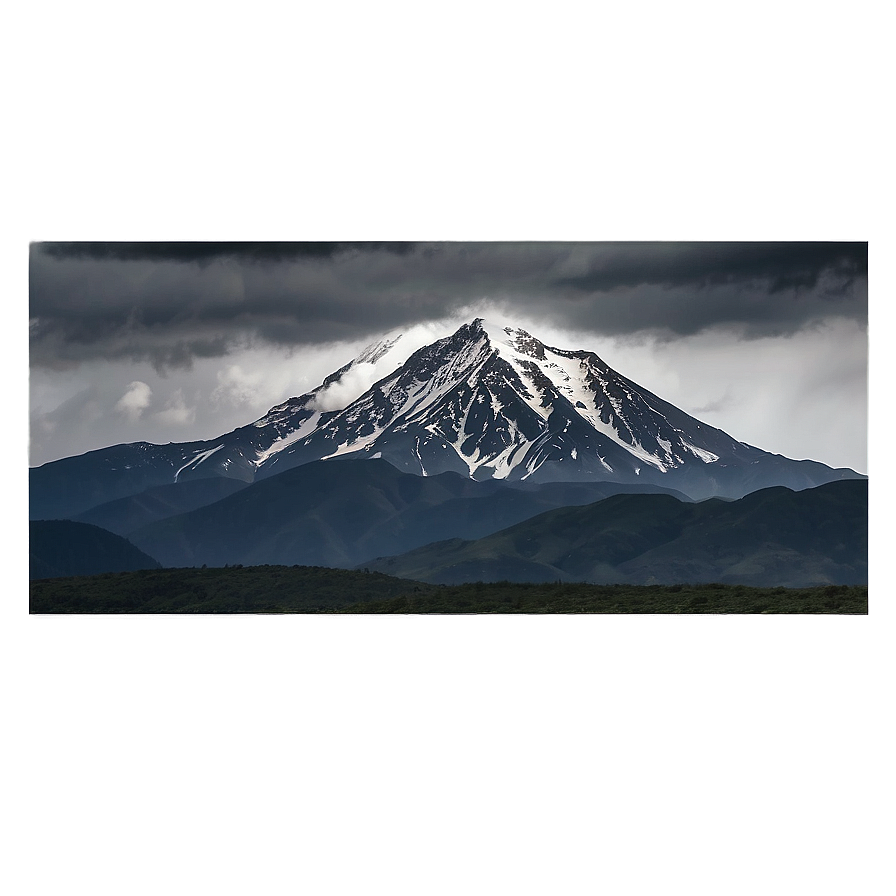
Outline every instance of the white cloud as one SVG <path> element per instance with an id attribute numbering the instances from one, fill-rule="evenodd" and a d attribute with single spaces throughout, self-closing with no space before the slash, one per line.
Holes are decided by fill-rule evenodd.
<path id="1" fill-rule="evenodd" d="M 164 410 L 158 412 L 154 415 L 156 419 L 165 424 L 182 425 L 191 424 L 195 417 L 196 411 L 195 407 L 187 407 L 184 397 L 182 389 L 177 389 L 168 402 Z"/>
<path id="2" fill-rule="evenodd" d="M 377 364 L 365 363 L 356 364 L 338 380 L 330 384 L 315 396 L 314 407 L 322 411 L 340 410 L 362 395 L 381 377 L 377 375 Z"/>
<path id="3" fill-rule="evenodd" d="M 413 352 L 441 338 L 451 335 L 464 320 L 458 321 L 452 317 L 441 320 L 413 326 L 406 329 L 395 330 L 383 335 L 383 339 L 395 342 L 389 351 L 374 363 L 366 362 L 357 363 L 338 380 L 320 391 L 314 399 L 314 408 L 323 411 L 341 410 L 362 395 L 378 381 L 406 362 Z M 319 366 L 321 378 L 333 371 L 333 358 L 341 354 L 332 347 L 329 356 L 320 356 L 326 366 Z M 345 352 L 358 356 L 368 344 L 357 343 L 345 345 Z"/>
<path id="4" fill-rule="evenodd" d="M 259 388 L 263 378 L 260 372 L 245 372 L 239 364 L 233 364 L 228 367 L 217 372 L 216 376 L 218 385 L 211 394 L 211 399 L 215 404 L 228 403 L 232 405 L 256 405 L 259 401 Z"/>
<path id="5" fill-rule="evenodd" d="M 114 406 L 116 411 L 126 416 L 132 421 L 138 420 L 146 408 L 150 406 L 152 391 L 147 383 L 140 381 L 132 381 L 125 392 Z"/>

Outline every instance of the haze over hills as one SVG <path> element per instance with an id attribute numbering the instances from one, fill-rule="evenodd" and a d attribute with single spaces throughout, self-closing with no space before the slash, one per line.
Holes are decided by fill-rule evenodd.
<path id="1" fill-rule="evenodd" d="M 30 471 L 32 519 L 76 517 L 112 501 L 130 498 L 160 486 L 220 478 L 245 483 L 257 482 L 315 461 L 343 458 L 382 458 L 398 469 L 424 478 L 451 471 L 469 479 L 527 485 L 551 482 L 596 482 L 675 489 L 696 500 L 714 496 L 735 498 L 776 484 L 799 490 L 835 480 L 866 478 L 849 469 L 834 469 L 813 461 L 796 461 L 760 450 L 698 420 L 627 379 L 590 352 L 549 347 L 519 328 L 497 327 L 477 318 L 450 336 L 423 347 L 355 398 L 345 387 L 361 371 L 389 369 L 391 356 L 399 357 L 400 334 L 374 344 L 308 394 L 285 401 L 254 422 L 211 440 L 155 446 L 145 442 L 114 446 L 46 464 Z"/>

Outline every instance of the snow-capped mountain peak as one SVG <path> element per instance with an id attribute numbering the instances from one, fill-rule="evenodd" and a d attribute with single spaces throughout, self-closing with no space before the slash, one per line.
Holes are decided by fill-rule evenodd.
<path id="1" fill-rule="evenodd" d="M 593 353 L 547 346 L 527 331 L 478 318 L 413 353 L 405 363 L 377 381 L 354 401 L 319 419 L 312 433 L 303 424 L 301 437 L 290 435 L 288 445 L 272 459 L 269 452 L 260 460 L 272 470 L 299 462 L 349 455 L 385 457 L 395 464 L 423 475 L 453 469 L 476 478 L 527 479 L 539 472 L 552 478 L 645 478 L 687 465 L 716 463 L 721 455 L 718 449 L 737 451 L 746 448 L 723 433 L 699 423 L 619 375 Z M 340 383 L 352 373 L 353 361 L 331 382 Z M 319 397 L 310 406 L 321 409 Z"/>
<path id="2" fill-rule="evenodd" d="M 403 334 L 399 333 L 391 338 L 386 338 L 367 346 L 353 363 L 375 363 L 391 352 L 397 345 Z"/>
<path id="3" fill-rule="evenodd" d="M 501 325 L 495 322 L 482 318 L 477 318 L 472 322 L 471 327 L 479 330 L 485 334 L 494 348 L 500 353 L 503 349 L 513 354 L 525 355 L 537 358 L 543 356 L 545 345 L 522 328 Z"/>

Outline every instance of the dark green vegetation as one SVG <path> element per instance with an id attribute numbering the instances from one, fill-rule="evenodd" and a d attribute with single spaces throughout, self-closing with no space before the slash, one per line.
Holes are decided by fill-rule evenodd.
<path id="1" fill-rule="evenodd" d="M 684 503 L 666 495 L 617 495 L 584 507 L 570 507 L 548 512 L 476 541 L 454 539 L 426 546 L 399 556 L 369 561 L 364 565 L 382 572 L 433 583 L 456 584 L 479 581 L 549 582 L 564 581 L 641 584 L 671 584 L 683 582 L 719 582 L 735 585 L 800 587 L 867 584 L 867 480 L 843 480 L 798 492 L 782 487 L 763 489 L 736 501 L 710 500 L 699 503 Z"/>
<path id="2" fill-rule="evenodd" d="M 867 587 L 834 585 L 808 589 L 758 588 L 714 584 L 653 586 L 562 584 L 477 583 L 460 586 L 434 586 L 373 573 L 313 567 L 256 566 L 207 569 L 171 569 L 32 581 L 30 608 L 32 613 L 301 613 L 330 612 L 355 613 L 634 613 L 665 614 L 760 613 L 867 614 Z"/>
<path id="3" fill-rule="evenodd" d="M 315 612 L 343 608 L 358 602 L 392 599 L 428 586 L 379 574 L 315 567 L 256 566 L 197 569 L 170 569 L 43 580 L 31 583 L 30 608 L 31 613 L 254 613 Z"/>
<path id="4" fill-rule="evenodd" d="M 93 525 L 65 520 L 42 520 L 29 522 L 29 555 L 30 579 L 36 579 L 63 576 L 84 576 L 111 571 L 118 572 L 147 569 L 157 569 L 161 566 L 155 559 L 145 554 L 124 538 Z"/>
<path id="5" fill-rule="evenodd" d="M 579 613 L 602 614 L 706 614 L 732 613 L 868 614 L 867 586 L 826 586 L 812 589 L 758 588 L 717 584 L 651 586 L 567 584 L 521 584 L 502 582 L 439 587 L 380 601 L 358 604 L 340 611 L 350 613 L 493 613 L 562 614 Z"/>

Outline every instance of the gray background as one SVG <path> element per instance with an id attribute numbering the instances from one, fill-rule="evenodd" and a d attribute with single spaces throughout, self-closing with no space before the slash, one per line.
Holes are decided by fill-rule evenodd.
<path id="1" fill-rule="evenodd" d="M 403 240 L 870 240 L 871 615 L 866 618 L 680 617 L 532 618 L 29 618 L 24 538 L 13 542 L 0 628 L 9 782 L 3 801 L 11 819 L 3 873 L 10 892 L 59 893 L 86 879 L 93 894 L 361 893 L 383 880 L 392 894 L 666 893 L 678 881 L 693 895 L 893 893 L 892 839 L 879 807 L 893 805 L 891 698 L 894 613 L 885 576 L 887 525 L 873 524 L 892 497 L 887 462 L 894 203 L 891 152 L 892 33 L 884 6 L 859 0 L 848 7 L 802 3 L 524 6 L 504 3 L 229 6 L 163 2 L 150 9 L 94 4 L 21 4 L 9 9 L 2 254 L 10 315 L 7 468 L 18 472 L 8 504 L 12 522 L 26 519 L 29 240 Z M 134 374 L 154 390 L 138 424 L 160 410 L 185 415 L 168 385 Z M 725 384 L 711 382 L 700 402 L 722 400 Z M 116 374 L 105 411 L 128 389 Z M 637 380 L 639 372 L 607 351 L 607 359 Z M 821 364 L 846 341 L 820 346 Z"/>

